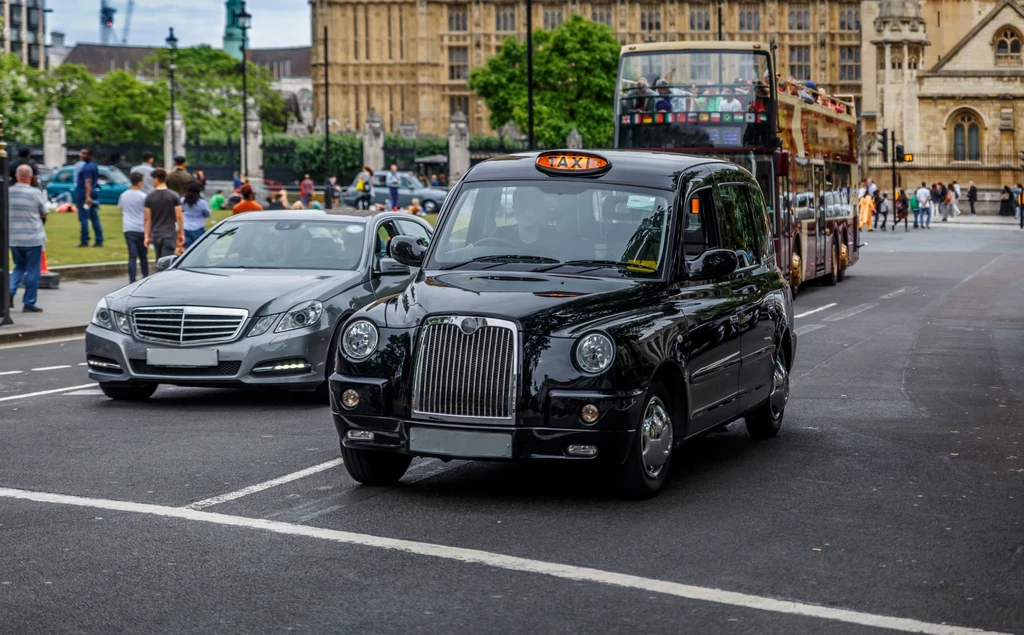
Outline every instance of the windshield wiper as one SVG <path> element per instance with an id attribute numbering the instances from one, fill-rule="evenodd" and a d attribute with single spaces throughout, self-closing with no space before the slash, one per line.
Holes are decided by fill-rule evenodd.
<path id="1" fill-rule="evenodd" d="M 606 267 L 613 267 L 638 268 L 653 272 L 657 271 L 657 268 L 637 262 L 633 262 L 610 260 L 598 260 L 585 259 L 581 260 L 573 260 L 559 263 L 550 267 L 539 268 L 535 271 L 543 272 L 555 269 L 564 266 L 581 266 Z"/>
<path id="2" fill-rule="evenodd" d="M 540 256 L 527 255 L 505 254 L 487 255 L 474 258 L 466 261 L 443 266 L 439 269 L 445 270 L 457 268 L 473 262 L 517 262 L 540 263 L 559 263 L 558 259 Z"/>

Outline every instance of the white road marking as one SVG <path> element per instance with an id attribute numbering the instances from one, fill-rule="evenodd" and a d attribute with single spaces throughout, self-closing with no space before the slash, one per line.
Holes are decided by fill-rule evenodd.
<path id="1" fill-rule="evenodd" d="M 20 374 L 24 371 L 18 370 L 13 370 L 11 371 L 6 371 L 0 372 L 0 376 L 12 375 L 16 374 Z"/>
<path id="2" fill-rule="evenodd" d="M 46 503 L 142 514 L 265 531 L 285 535 L 305 537 L 345 544 L 356 545 L 487 566 L 503 570 L 540 574 L 562 579 L 587 582 L 646 591 L 687 599 L 783 614 L 795 615 L 906 632 L 939 635 L 1003 635 L 988 631 L 823 606 L 660 580 L 584 567 L 542 561 L 477 550 L 349 532 L 253 518 L 242 517 L 185 508 L 4 488 L 0 488 L 0 497 Z"/>
<path id="3" fill-rule="evenodd" d="M 796 318 L 801 318 L 837 306 L 837 303 L 831 303 L 802 313 L 793 316 Z"/>
<path id="4" fill-rule="evenodd" d="M 85 389 L 72 392 L 65 393 L 65 396 L 96 396 L 105 394 L 101 389 Z"/>
<path id="5" fill-rule="evenodd" d="M 0 402 L 10 401 L 44 395 L 60 393 L 87 388 L 93 387 L 97 384 L 93 383 L 84 384 L 62 388 L 47 390 L 4 397 L 0 397 Z"/>
<path id="6" fill-rule="evenodd" d="M 60 369 L 71 368 L 71 365 L 57 365 L 55 366 L 32 368 L 31 370 L 36 372 L 43 371 L 55 370 Z"/>
<path id="7" fill-rule="evenodd" d="M 79 335 L 77 336 L 64 337 L 30 341 L 31 342 L 27 342 L 8 344 L 0 346 L 0 350 L 45 345 L 59 343 L 84 340 L 84 335 Z"/>
<path id="8" fill-rule="evenodd" d="M 839 321 L 858 314 L 878 306 L 878 303 L 866 303 L 851 308 L 837 314 L 824 318 L 824 321 Z"/>
<path id="9" fill-rule="evenodd" d="M 821 324 L 807 324 L 799 327 L 795 329 L 796 336 L 801 336 L 803 335 L 825 327 L 825 325 Z"/>
<path id="10" fill-rule="evenodd" d="M 87 366 L 87 363 L 85 362 L 81 362 L 83 363 L 78 363 L 78 366 Z"/>
<path id="11" fill-rule="evenodd" d="M 920 288 L 916 286 L 912 287 L 905 287 L 897 289 L 889 293 L 880 296 L 880 299 L 891 299 L 903 294 L 907 293 L 911 293 L 918 290 Z"/>
<path id="12" fill-rule="evenodd" d="M 238 490 L 195 502 L 185 506 L 185 509 L 197 510 L 230 501 L 308 476 L 342 465 L 342 459 L 339 458 L 270 480 L 252 485 Z"/>

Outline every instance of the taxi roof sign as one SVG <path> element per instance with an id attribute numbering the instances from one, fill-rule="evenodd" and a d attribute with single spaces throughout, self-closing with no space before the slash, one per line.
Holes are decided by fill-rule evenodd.
<path id="1" fill-rule="evenodd" d="M 555 174 L 587 175 L 599 173 L 607 170 L 611 166 L 608 160 L 595 154 L 575 151 L 553 151 L 540 153 L 536 160 L 536 167 L 545 172 Z"/>

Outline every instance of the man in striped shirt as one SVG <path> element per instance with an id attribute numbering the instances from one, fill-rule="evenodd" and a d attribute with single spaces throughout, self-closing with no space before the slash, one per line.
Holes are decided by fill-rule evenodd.
<path id="1" fill-rule="evenodd" d="M 15 265 L 10 278 L 10 294 L 13 302 L 17 290 L 24 281 L 25 293 L 23 297 L 24 312 L 43 312 L 36 304 L 41 270 L 41 256 L 46 237 L 43 221 L 48 211 L 42 192 L 31 185 L 33 175 L 31 167 L 25 164 L 18 166 L 16 173 L 17 183 L 10 187 L 8 195 L 10 212 L 9 222 L 10 247 L 12 259 Z"/>

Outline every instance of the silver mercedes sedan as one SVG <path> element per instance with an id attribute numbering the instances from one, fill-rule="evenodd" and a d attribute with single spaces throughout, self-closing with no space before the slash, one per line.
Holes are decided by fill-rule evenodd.
<path id="1" fill-rule="evenodd" d="M 97 305 L 85 336 L 89 375 L 110 399 L 143 400 L 151 396 L 160 384 L 202 387 L 271 387 L 318 392 L 326 402 L 328 394 L 326 380 L 334 371 L 335 350 L 341 326 L 350 313 L 372 302 L 400 292 L 411 279 L 412 271 L 389 257 L 389 241 L 396 236 L 411 236 L 428 244 L 433 229 L 427 222 L 407 214 L 309 211 L 263 211 L 237 215 L 220 222 L 179 257 L 169 256 L 158 261 L 159 272 L 106 296 Z"/>

